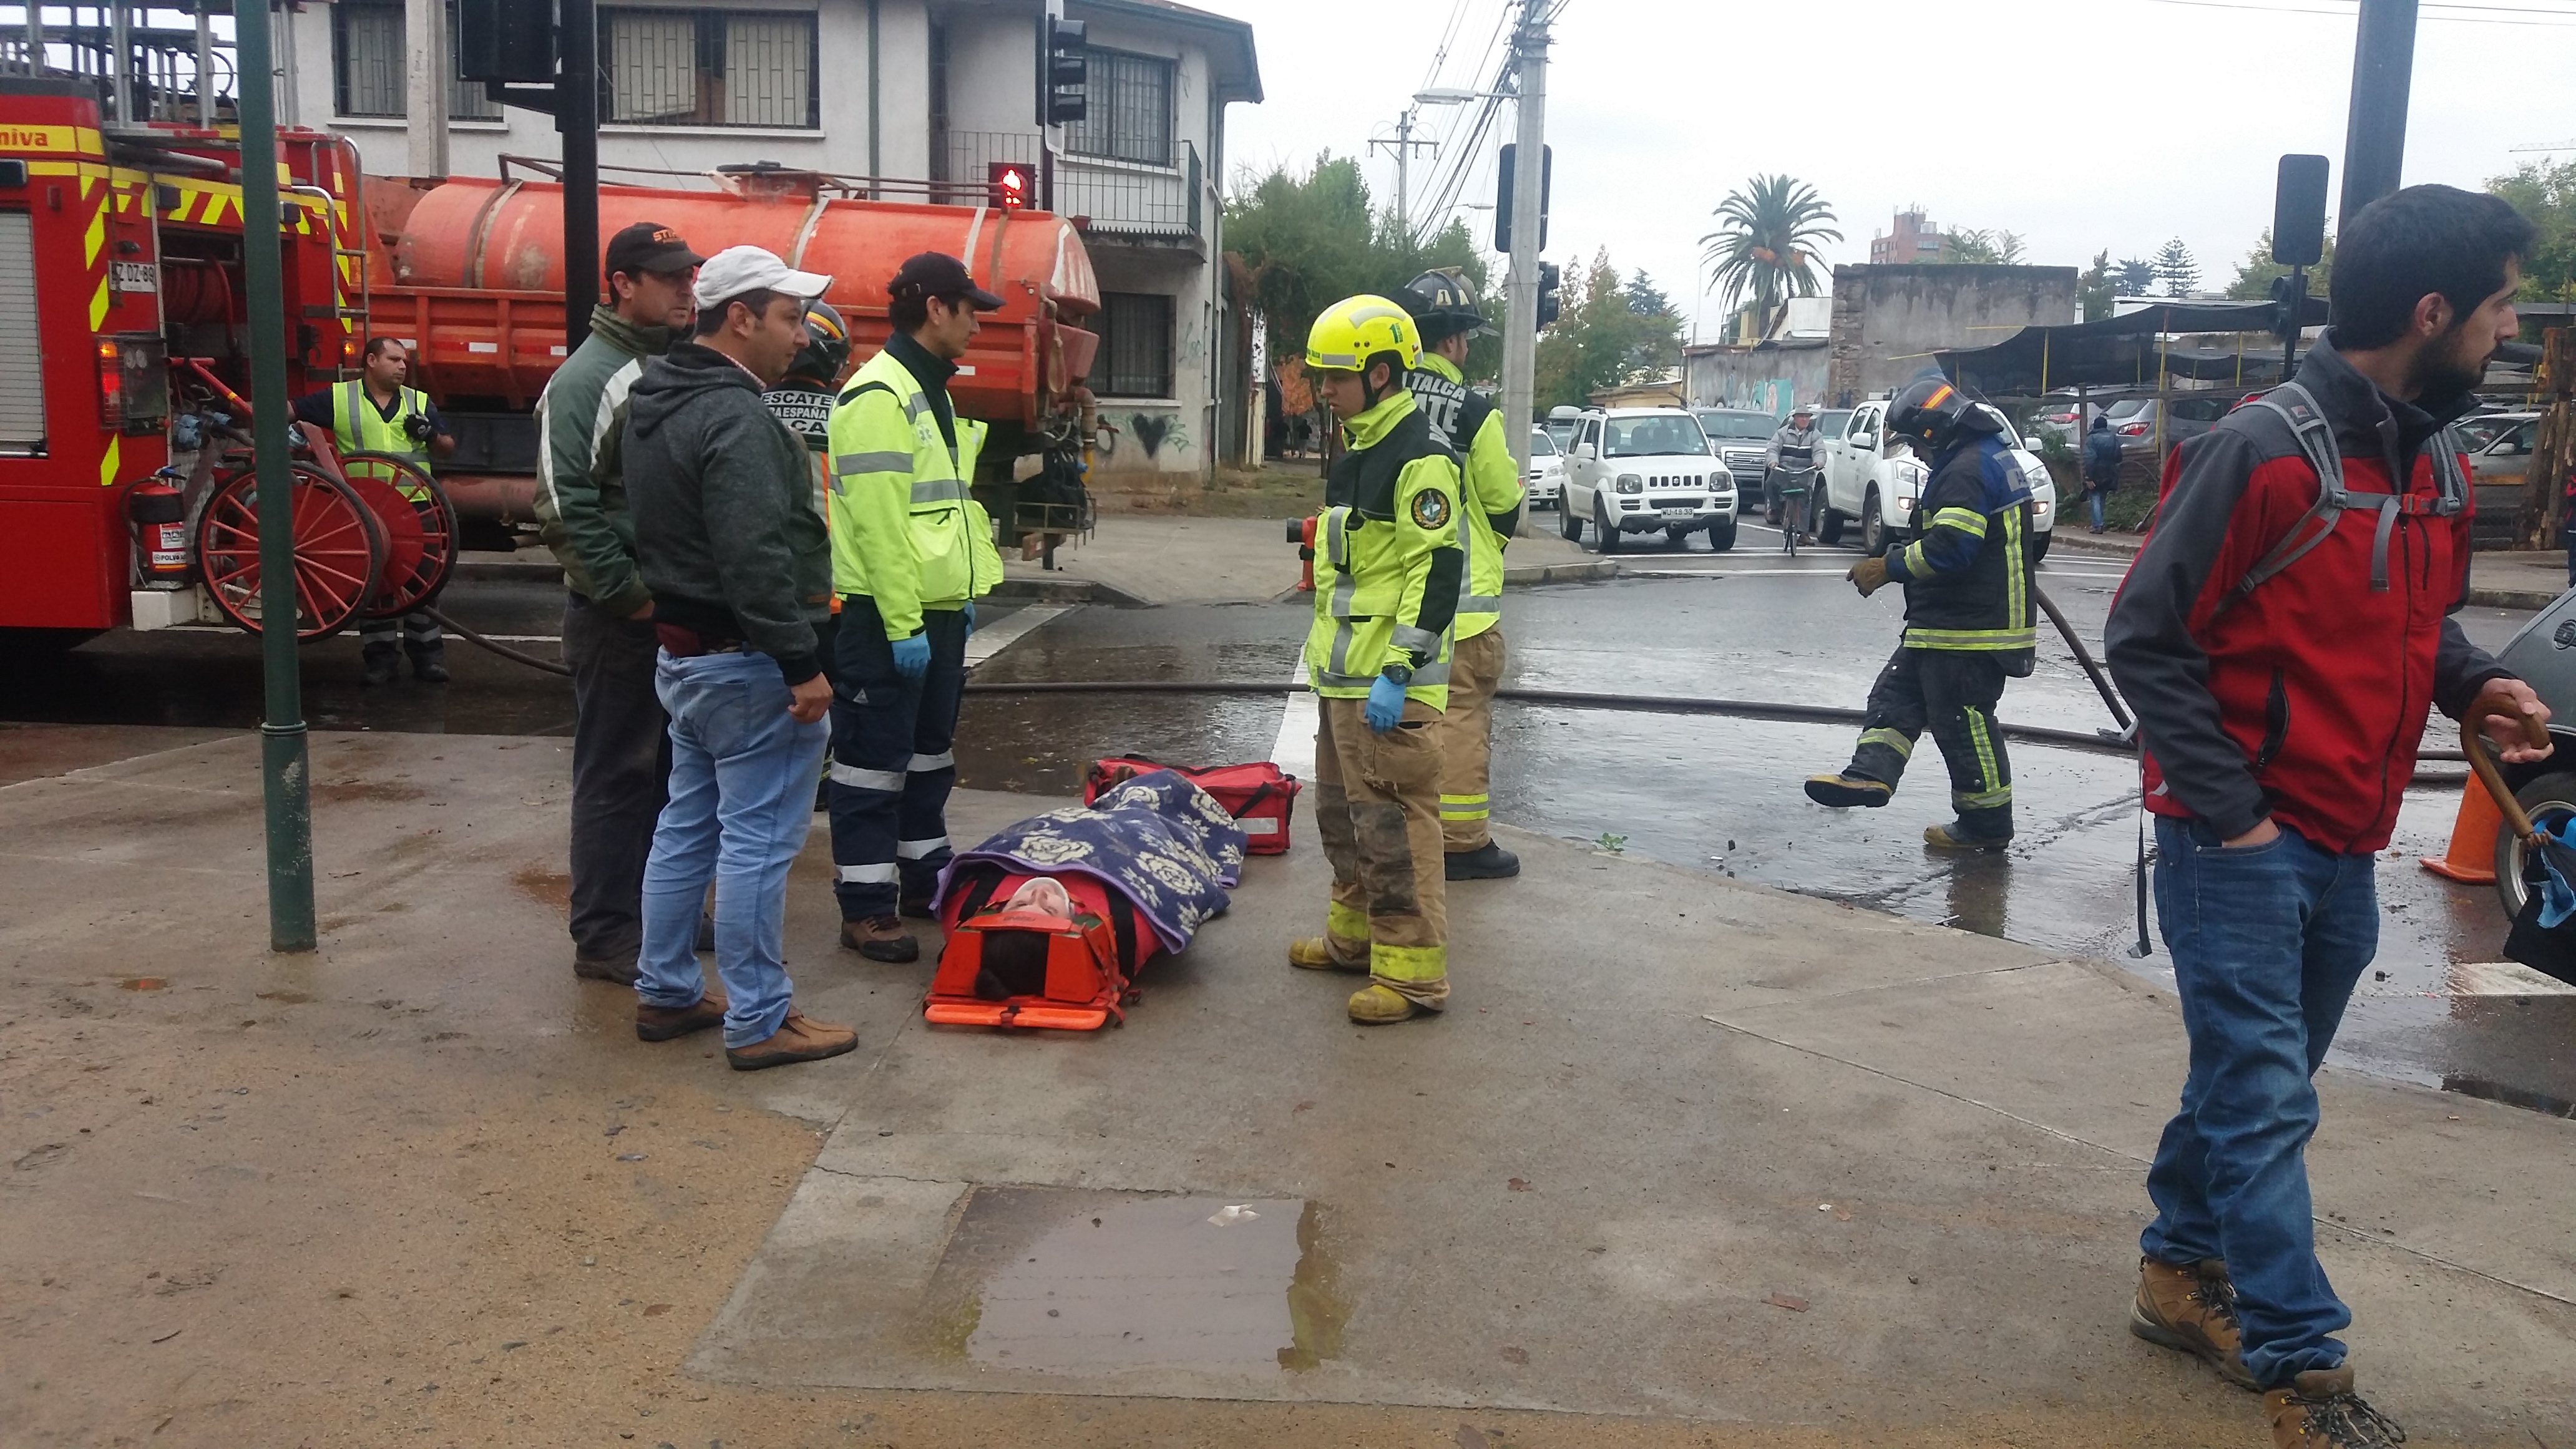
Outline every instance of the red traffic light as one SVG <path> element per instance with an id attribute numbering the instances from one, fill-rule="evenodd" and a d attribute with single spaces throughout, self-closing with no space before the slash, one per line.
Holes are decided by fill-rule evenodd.
<path id="1" fill-rule="evenodd" d="M 1023 163 L 993 162 L 988 165 L 988 188 L 991 205 L 1006 210 L 1022 209 L 1030 205 L 1031 169 Z"/>

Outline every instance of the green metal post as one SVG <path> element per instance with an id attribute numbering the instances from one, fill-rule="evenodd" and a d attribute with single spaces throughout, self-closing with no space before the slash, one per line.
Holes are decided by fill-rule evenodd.
<path id="1" fill-rule="evenodd" d="M 316 945 L 307 730 L 301 713 L 285 341 L 270 0 L 235 0 L 245 295 L 261 554 L 263 658 L 264 662 L 263 785 L 272 950 L 279 952 L 312 951 Z"/>

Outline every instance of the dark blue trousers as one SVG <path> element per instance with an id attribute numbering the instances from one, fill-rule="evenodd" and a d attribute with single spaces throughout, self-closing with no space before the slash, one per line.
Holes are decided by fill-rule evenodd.
<path id="1" fill-rule="evenodd" d="M 836 642 L 837 661 L 829 797 L 837 898 L 846 921 L 896 914 L 899 901 L 927 901 L 953 852 L 943 816 L 956 774 L 952 748 L 965 677 L 966 622 L 956 610 L 924 610 L 923 618 L 932 658 L 922 679 L 904 679 L 897 671 L 881 617 L 867 595 L 844 595 Z"/>

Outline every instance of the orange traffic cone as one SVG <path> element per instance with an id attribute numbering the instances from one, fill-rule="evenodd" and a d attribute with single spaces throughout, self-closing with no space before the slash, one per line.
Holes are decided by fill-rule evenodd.
<path id="1" fill-rule="evenodd" d="M 2501 813 L 2484 785 L 2473 774 L 2467 781 L 2446 855 L 2443 859 L 2421 858 L 2420 863 L 2426 870 L 2454 881 L 2472 884 L 2492 884 L 2496 878 L 2493 868 L 2496 835 L 2501 823 Z"/>

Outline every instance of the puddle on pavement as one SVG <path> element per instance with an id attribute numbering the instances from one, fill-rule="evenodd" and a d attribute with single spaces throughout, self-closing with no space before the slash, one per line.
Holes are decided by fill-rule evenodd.
<path id="1" fill-rule="evenodd" d="M 567 909 L 569 905 L 570 882 L 568 874 L 542 865 L 528 865 L 512 875 L 513 883 L 524 895 L 542 904 Z"/>
<path id="2" fill-rule="evenodd" d="M 1338 1356 L 1348 1311 L 1314 1203 L 1288 1200 L 1103 1193 L 1066 1189 L 977 1187 L 969 1194 L 932 1282 L 928 1303 L 932 1349 L 997 1369 L 1086 1377 L 1149 1369 L 1251 1374 L 1306 1371 Z"/>

